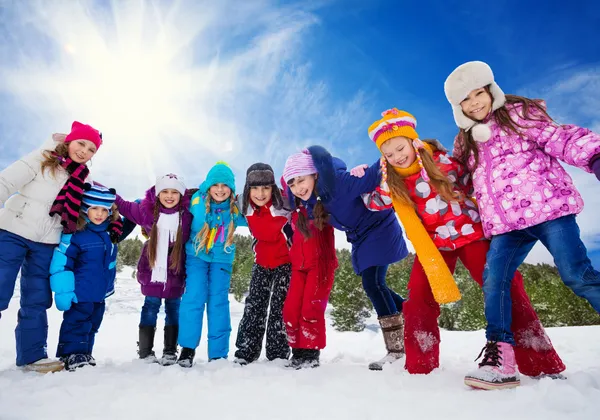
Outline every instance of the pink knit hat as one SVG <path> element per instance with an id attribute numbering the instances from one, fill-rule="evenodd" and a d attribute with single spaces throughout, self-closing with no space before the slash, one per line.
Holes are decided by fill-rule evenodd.
<path id="1" fill-rule="evenodd" d="M 97 149 L 101 146 L 102 142 L 102 134 L 98 130 L 94 128 L 89 125 L 74 121 L 72 124 L 71 132 L 66 136 L 64 142 L 67 143 L 77 140 L 87 140 L 91 141 L 95 145 Z"/>
<path id="2" fill-rule="evenodd" d="M 305 149 L 300 152 L 289 156 L 285 164 L 283 172 L 283 178 L 287 184 L 290 180 L 300 176 L 305 176 L 318 173 L 318 172 L 314 164 L 313 159 L 308 149 Z"/>

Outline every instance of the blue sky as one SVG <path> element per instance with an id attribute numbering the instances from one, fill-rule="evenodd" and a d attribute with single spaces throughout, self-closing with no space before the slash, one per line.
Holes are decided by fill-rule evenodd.
<path id="1" fill-rule="evenodd" d="M 0 6 L 0 113 L 0 169 L 47 140 L 52 132 L 67 132 L 73 119 L 89 123 L 103 130 L 105 143 L 92 164 L 93 175 L 131 198 L 139 196 L 158 174 L 174 171 L 184 175 L 190 186 L 199 184 L 212 164 L 223 158 L 234 168 L 241 189 L 246 168 L 255 161 L 267 161 L 280 173 L 287 156 L 305 145 L 322 144 L 351 165 L 374 161 L 379 154 L 366 135 L 367 128 L 385 109 L 395 106 L 415 114 L 421 138 L 437 138 L 450 148 L 456 129 L 443 92 L 444 79 L 458 64 L 475 59 L 489 62 L 503 91 L 547 99 L 550 113 L 561 122 L 579 124 L 600 132 L 600 8 L 593 1 L 567 2 L 496 1 L 488 3 L 469 1 L 246 1 L 65 2 L 49 0 L 42 2 L 3 2 Z M 592 257 L 600 267 L 600 224 L 592 212 L 600 202 L 596 178 L 575 169 L 570 171 L 588 206 L 579 219 L 587 246 L 597 250 Z M 537 248 L 529 261 L 549 261 L 549 256 Z"/>

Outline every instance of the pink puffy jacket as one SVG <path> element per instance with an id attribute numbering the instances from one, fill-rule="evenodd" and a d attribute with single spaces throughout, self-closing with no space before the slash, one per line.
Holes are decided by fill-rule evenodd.
<path id="1" fill-rule="evenodd" d="M 523 119 L 522 104 L 506 104 L 513 121 L 524 127 L 520 130 L 521 136 L 501 130 L 493 114 L 487 123 L 493 134 L 487 142 L 478 143 L 479 164 L 473 173 L 473 183 L 485 234 L 487 238 L 516 230 L 520 230 L 568 215 L 581 213 L 584 203 L 571 178 L 560 164 L 558 159 L 591 173 L 590 164 L 596 156 L 600 154 L 600 135 L 594 133 L 589 130 L 572 125 L 559 125 L 542 116 L 540 112 L 530 107 L 530 115 L 543 120 L 539 121 Z M 454 156 L 460 156 L 462 146 L 456 137 L 454 147 Z M 469 168 L 474 166 L 474 156 L 469 158 Z"/>

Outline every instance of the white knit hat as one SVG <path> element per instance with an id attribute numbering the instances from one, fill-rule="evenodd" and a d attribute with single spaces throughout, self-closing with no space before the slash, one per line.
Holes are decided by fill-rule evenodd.
<path id="1" fill-rule="evenodd" d="M 444 89 L 447 99 L 452 106 L 454 118 L 457 126 L 467 131 L 473 127 L 472 133 L 475 140 L 480 141 L 487 141 L 491 136 L 491 131 L 485 124 L 479 124 L 464 114 L 460 105 L 463 100 L 467 98 L 469 93 L 476 89 L 482 88 L 489 85 L 491 94 L 493 99 L 492 108 L 492 112 L 503 106 L 505 102 L 505 95 L 499 86 L 494 80 L 494 76 L 492 71 L 488 64 L 480 61 L 470 61 L 459 66 L 449 75 L 444 84 Z"/>
<path id="2" fill-rule="evenodd" d="M 157 197 L 160 192 L 166 189 L 174 189 L 178 191 L 182 196 L 185 195 L 186 187 L 183 178 L 179 177 L 174 174 L 167 174 L 163 176 L 157 177 L 155 186 L 155 190 Z"/>

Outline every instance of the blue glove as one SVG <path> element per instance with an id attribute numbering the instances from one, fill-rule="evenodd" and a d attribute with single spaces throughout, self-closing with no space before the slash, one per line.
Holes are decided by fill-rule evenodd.
<path id="1" fill-rule="evenodd" d="M 63 293 L 59 293 L 55 294 L 55 303 L 58 310 L 62 311 L 66 311 L 70 309 L 72 303 L 78 303 L 77 298 L 74 292 L 67 292 Z"/>

